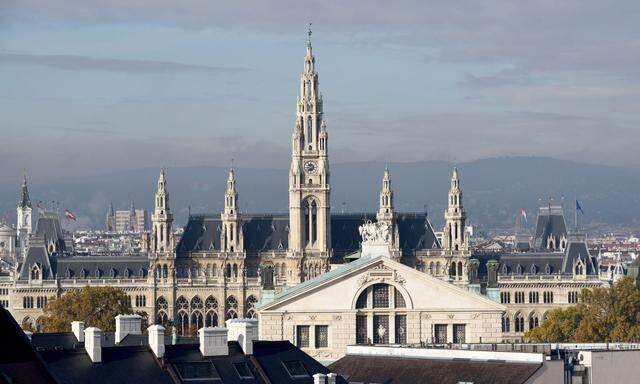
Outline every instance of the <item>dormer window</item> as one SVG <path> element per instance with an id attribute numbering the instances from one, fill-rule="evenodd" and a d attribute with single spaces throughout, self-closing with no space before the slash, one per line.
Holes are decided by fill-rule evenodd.
<path id="1" fill-rule="evenodd" d="M 31 280 L 40 280 L 41 276 L 41 273 L 39 265 L 38 266 L 37 264 L 32 267 L 30 275 Z"/>

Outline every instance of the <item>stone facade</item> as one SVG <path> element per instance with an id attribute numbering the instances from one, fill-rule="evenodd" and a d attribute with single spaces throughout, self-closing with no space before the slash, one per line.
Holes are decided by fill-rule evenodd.
<path id="1" fill-rule="evenodd" d="M 336 359 L 344 355 L 347 345 L 364 344 L 404 344 L 466 342 L 502 342 L 500 322 L 505 307 L 488 299 L 422 273 L 393 260 L 388 256 L 365 257 L 317 278 L 302 286 L 295 287 L 276 296 L 273 302 L 265 304 L 259 308 L 260 338 L 267 340 L 290 340 L 316 359 L 325 360 Z"/>

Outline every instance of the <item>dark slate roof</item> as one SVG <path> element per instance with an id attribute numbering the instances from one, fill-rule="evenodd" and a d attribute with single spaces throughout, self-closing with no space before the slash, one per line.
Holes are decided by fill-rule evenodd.
<path id="1" fill-rule="evenodd" d="M 584 234 L 570 234 L 569 243 L 565 252 L 565 256 L 563 262 L 562 269 L 564 273 L 573 273 L 573 267 L 575 262 L 579 259 L 585 263 L 586 267 L 586 273 L 589 275 L 598 275 L 597 263 L 589 253 Z"/>
<path id="2" fill-rule="evenodd" d="M 502 254 L 499 259 L 500 263 L 500 267 L 498 273 L 502 275 L 535 274 L 545 274 L 549 273 L 554 274 L 561 273 L 563 269 L 562 267 L 564 258 L 564 254 L 555 252 L 529 252 L 525 253 L 516 253 Z"/>
<path id="3" fill-rule="evenodd" d="M 309 384 L 313 383 L 312 374 L 319 373 L 327 374 L 335 371 L 329 369 L 317 361 L 289 342 L 285 341 L 256 341 L 253 346 L 255 359 L 266 374 L 271 383 L 280 383 L 284 384 L 291 383 Z M 290 361 L 300 361 L 310 375 L 307 377 L 300 377 L 292 378 L 288 373 L 283 363 Z M 347 382 L 341 377 L 337 377 L 337 384 L 342 384 Z"/>
<path id="4" fill-rule="evenodd" d="M 547 251 L 548 252 L 531 252 L 506 253 L 498 256 L 500 264 L 499 274 L 503 275 L 520 274 L 572 274 L 575 261 L 579 258 L 582 259 L 586 266 L 586 272 L 589 276 L 598 274 L 597 265 L 597 261 L 589 253 L 585 236 L 581 234 L 570 234 L 568 238 L 568 244 L 564 253 Z"/>
<path id="5" fill-rule="evenodd" d="M 222 380 L 197 379 L 200 384 L 217 383 L 233 384 L 268 383 L 313 383 L 312 375 L 316 373 L 330 373 L 327 368 L 287 341 L 254 341 L 254 355 L 245 355 L 240 345 L 234 341 L 228 342 L 229 355 L 203 357 L 199 350 L 198 340 L 194 338 L 178 338 L 178 344 L 171 344 L 172 335 L 165 335 L 165 355 L 162 362 L 158 361 L 148 346 L 148 337 L 144 335 L 128 335 L 117 346 L 114 342 L 114 332 L 102 332 L 102 362 L 98 364 L 92 363 L 85 350 L 83 344 L 78 342 L 72 333 L 67 333 L 34 334 L 32 344 L 39 355 L 43 358 L 50 370 L 60 382 L 69 383 L 166 383 L 179 382 L 179 365 L 210 362 Z M 308 377 L 290 377 L 284 367 L 284 361 L 299 361 L 309 373 Z M 245 363 L 253 378 L 245 377 L 241 378 L 235 365 Z M 344 380 L 339 378 L 337 383 L 344 384 Z"/>
<path id="6" fill-rule="evenodd" d="M 262 383 L 259 374 L 258 369 L 252 365 L 248 355 L 244 354 L 239 344 L 233 341 L 228 343 L 229 354 L 225 356 L 215 356 L 203 357 L 199 350 L 198 344 L 182 345 L 167 345 L 165 348 L 165 360 L 170 364 L 175 365 L 183 363 L 194 363 L 208 361 L 214 365 L 215 369 L 222 380 L 198 380 L 198 382 L 203 384 L 212 383 L 238 384 L 243 383 Z M 246 363 L 254 378 L 241 378 L 233 364 Z"/>
<path id="7" fill-rule="evenodd" d="M 257 216 L 252 216 L 243 217 L 243 226 L 244 246 L 247 251 L 257 251 L 284 250 L 288 249 L 289 219 L 288 215 L 271 215 Z"/>
<path id="8" fill-rule="evenodd" d="M 19 273 L 18 280 L 29 280 L 29 274 L 34 265 L 39 265 L 42 272 L 42 279 L 54 279 L 54 271 L 51 265 L 48 253 L 43 243 L 32 237 L 30 240 L 30 244 L 23 262 L 19 266 Z"/>
<path id="9" fill-rule="evenodd" d="M 331 215 L 331 237 L 333 252 L 333 256 L 338 263 L 345 255 L 350 254 L 359 250 L 361 239 L 359 232 L 359 226 L 368 221 L 376 221 L 376 214 L 362 213 L 364 214 L 335 214 Z"/>
<path id="10" fill-rule="evenodd" d="M 523 383 L 540 368 L 540 364 L 515 363 L 484 361 L 478 361 L 435 359 L 405 358 L 386 356 L 368 356 L 348 355 L 328 366 L 328 368 L 340 375 L 348 377 L 349 382 L 374 383 L 424 383 L 457 384 L 461 382 L 470 382 L 476 384 L 514 384 Z"/>
<path id="11" fill-rule="evenodd" d="M 276 250 L 288 250 L 289 220 L 288 214 L 276 215 L 242 215 L 245 251 L 256 252 Z M 178 254 L 183 255 L 189 252 L 220 250 L 220 242 L 221 220 L 219 215 L 191 215 L 177 247 Z M 345 255 L 355 252 L 360 248 L 360 236 L 358 227 L 368 220 L 376 221 L 375 214 L 331 214 L 331 236 L 333 252 L 336 259 L 340 259 Z M 426 214 L 416 213 L 399 213 L 396 218 L 403 251 L 408 253 L 414 250 L 440 248 L 432 227 L 427 218 Z"/>
<path id="12" fill-rule="evenodd" d="M 51 242 L 57 243 L 56 244 L 58 252 L 62 252 L 66 249 L 64 240 L 64 236 L 59 218 L 57 213 L 45 212 L 40 214 L 37 222 L 35 234 L 44 236 L 45 245 Z"/>
<path id="13" fill-rule="evenodd" d="M 427 215 L 423 213 L 401 213 L 397 215 L 396 222 L 398 226 L 400 241 L 400 246 L 405 254 L 412 251 L 430 249 L 439 249 L 441 246 L 436 237 L 432 226 L 428 219 Z"/>
<path id="14" fill-rule="evenodd" d="M 149 265 L 148 259 L 143 256 L 74 256 L 70 257 L 59 257 L 55 259 L 56 269 L 59 278 L 96 278 L 107 279 L 112 278 L 121 279 L 147 277 L 148 273 Z M 86 277 L 81 276 L 85 270 Z"/>
<path id="15" fill-rule="evenodd" d="M 148 346 L 120 346 L 116 347 L 102 347 L 102 362 L 98 364 L 93 364 L 83 347 L 73 351 L 63 350 L 48 350 L 39 352 L 47 364 L 52 373 L 65 383 L 114 383 L 173 383 L 169 373 L 162 368 Z"/>
<path id="16" fill-rule="evenodd" d="M 0 360 L 0 382 L 11 382 L 17 384 L 28 384 L 55 383 L 57 382 L 47 369 L 46 366 L 38 354 L 32 348 L 26 336 L 9 312 L 0 306 L 0 333 L 1 337 Z"/>
<path id="17" fill-rule="evenodd" d="M 564 217 L 563 208 L 560 206 L 550 206 L 548 207 L 540 207 L 537 219 L 535 236 L 534 239 L 534 247 L 537 249 L 545 249 L 547 246 L 547 241 L 551 234 L 557 239 L 558 243 L 562 237 L 567 235 L 567 229 Z"/>

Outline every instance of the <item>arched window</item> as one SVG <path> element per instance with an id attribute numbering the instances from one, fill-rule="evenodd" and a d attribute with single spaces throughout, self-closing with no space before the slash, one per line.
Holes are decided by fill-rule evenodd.
<path id="1" fill-rule="evenodd" d="M 238 265 L 234 263 L 233 266 L 233 277 L 236 278 L 238 277 Z"/>
<path id="2" fill-rule="evenodd" d="M 502 332 L 506 333 L 509 332 L 510 332 L 510 320 L 508 315 L 506 314 L 502 316 Z"/>
<path id="3" fill-rule="evenodd" d="M 229 278 L 231 277 L 231 264 L 226 264 L 226 277 Z"/>
<path id="4" fill-rule="evenodd" d="M 161 325 L 163 325 L 167 324 L 168 320 L 168 303 L 164 297 L 160 296 L 156 301 L 156 311 L 157 323 Z"/>
<path id="5" fill-rule="evenodd" d="M 258 301 L 256 297 L 252 295 L 251 295 L 247 298 L 245 308 L 246 306 L 246 312 L 245 317 L 248 318 L 256 318 L 256 316 L 255 307 Z"/>
<path id="6" fill-rule="evenodd" d="M 237 299 L 233 296 L 229 296 L 226 301 L 225 304 L 225 320 L 238 318 L 238 304 Z"/>
<path id="7" fill-rule="evenodd" d="M 463 276 L 463 266 L 462 261 L 459 261 L 458 263 L 458 267 L 457 276 L 459 277 Z"/>
<path id="8" fill-rule="evenodd" d="M 437 261 L 436 263 L 436 267 L 435 272 L 436 270 L 436 275 L 440 275 L 442 272 L 441 268 L 441 264 L 440 261 Z"/>
<path id="9" fill-rule="evenodd" d="M 515 332 L 524 332 L 524 317 L 521 313 L 517 313 L 514 319 L 515 328 Z"/>
<path id="10" fill-rule="evenodd" d="M 313 246 L 317 239 L 317 204 L 314 198 L 308 198 L 305 202 L 304 206 L 305 224 L 305 236 L 306 242 L 308 246 Z"/>
<path id="11" fill-rule="evenodd" d="M 532 329 L 538 327 L 539 323 L 539 319 L 538 315 L 534 312 L 532 312 L 529 317 L 529 329 Z"/>
<path id="12" fill-rule="evenodd" d="M 431 261 L 429 265 L 429 272 L 431 276 L 435 275 L 435 271 L 434 270 L 435 266 L 433 261 Z"/>
<path id="13" fill-rule="evenodd" d="M 31 272 L 31 279 L 34 280 L 39 280 L 40 278 L 40 268 L 38 264 L 36 264 L 32 267 Z"/>
<path id="14" fill-rule="evenodd" d="M 394 294 L 395 308 L 404 308 L 406 307 L 406 303 L 404 298 L 402 294 L 399 290 L 394 287 Z"/>
<path id="15" fill-rule="evenodd" d="M 195 333 L 196 331 L 204 326 L 203 317 L 202 313 L 199 311 L 193 311 L 191 315 L 190 330 L 192 331 L 189 333 Z"/>
<path id="16" fill-rule="evenodd" d="M 205 325 L 208 327 L 213 327 L 218 326 L 218 313 L 217 315 L 218 307 L 218 302 L 213 296 L 209 296 L 205 302 Z"/>
<path id="17" fill-rule="evenodd" d="M 198 296 L 194 296 L 191 300 L 191 302 L 190 307 L 191 311 L 198 310 L 203 310 L 204 306 L 202 301 L 200 297 Z"/>
<path id="18" fill-rule="evenodd" d="M 369 289 L 364 289 L 361 293 L 358 297 L 358 298 L 356 302 L 356 309 L 363 309 L 367 308 L 367 301 L 368 293 Z"/>
<path id="19" fill-rule="evenodd" d="M 454 262 L 453 261 L 450 265 L 449 271 L 449 275 L 453 277 L 456 276 L 456 263 Z"/>

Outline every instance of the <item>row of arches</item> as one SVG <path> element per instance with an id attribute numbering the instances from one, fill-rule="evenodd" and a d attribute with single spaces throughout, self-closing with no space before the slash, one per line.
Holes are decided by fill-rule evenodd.
<path id="1" fill-rule="evenodd" d="M 224 303 L 224 307 L 220 306 L 218 300 L 213 296 L 209 296 L 203 301 L 201 297 L 196 295 L 189 300 L 183 296 L 179 296 L 176 300 L 175 305 L 175 325 L 180 335 L 191 335 L 204 326 L 211 327 L 218 326 L 220 322 L 219 318 L 223 316 L 225 320 L 237 318 L 242 315 L 238 301 L 233 295 L 227 297 Z M 165 325 L 170 322 L 169 313 L 169 302 L 162 296 L 156 300 L 156 323 Z M 244 309 L 244 318 L 256 318 L 256 313 L 255 307 L 259 301 L 255 296 L 251 295 L 246 298 Z"/>
<path id="2" fill-rule="evenodd" d="M 218 277 L 237 278 L 244 274 L 244 268 L 242 264 L 234 263 L 229 263 L 218 266 L 218 263 L 209 263 L 205 265 L 195 264 L 188 266 L 180 266 L 176 268 L 177 278 L 190 278 L 207 277 L 214 278 Z M 166 278 L 169 273 L 167 264 L 157 268 L 161 273 L 155 276 Z"/>
<path id="3" fill-rule="evenodd" d="M 502 320 L 502 332 L 505 333 L 515 332 L 516 333 L 522 333 L 528 330 L 538 327 L 546 317 L 547 313 L 541 316 L 537 312 L 533 311 L 527 317 L 521 312 L 516 312 L 512 319 L 508 314 L 503 315 Z M 527 329 L 524 325 L 528 325 Z"/>

